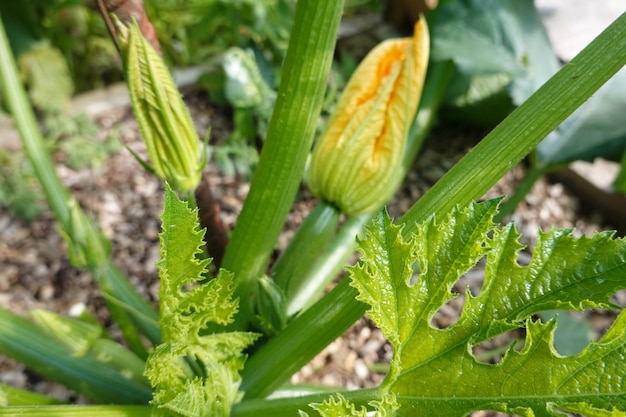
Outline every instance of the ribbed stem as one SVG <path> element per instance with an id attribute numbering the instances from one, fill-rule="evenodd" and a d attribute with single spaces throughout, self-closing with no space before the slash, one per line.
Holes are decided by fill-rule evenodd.
<path id="1" fill-rule="evenodd" d="M 327 203 L 319 203 L 309 214 L 297 230 L 295 235 L 274 266 L 273 270 L 275 283 L 284 291 L 288 303 L 303 292 L 310 294 L 306 289 L 308 285 L 306 278 L 308 272 L 328 243 L 335 235 L 339 221 L 339 209 Z"/>
<path id="2" fill-rule="evenodd" d="M 284 330 L 262 347 L 253 355 L 249 358 L 242 373 L 242 381 L 241 390 L 245 391 L 245 399 L 261 398 L 269 394 L 286 382 L 289 378 L 312 358 L 363 315 L 366 310 L 366 305 L 356 300 L 357 291 L 349 285 L 347 280 L 343 280 L 328 294 L 323 298 L 322 302 L 315 304 L 291 322 Z"/>
<path id="3" fill-rule="evenodd" d="M 344 0 L 319 0 L 314 2 L 302 0 L 297 3 L 293 28 L 283 68 L 276 104 L 271 118 L 265 143 L 251 183 L 251 187 L 225 255 L 222 267 L 234 273 L 236 282 L 236 295 L 242 300 L 237 318 L 237 327 L 243 328 L 250 319 L 251 313 L 250 295 L 253 288 L 252 283 L 264 270 L 298 190 L 317 124 L 332 60 L 337 32 L 344 4 Z"/>

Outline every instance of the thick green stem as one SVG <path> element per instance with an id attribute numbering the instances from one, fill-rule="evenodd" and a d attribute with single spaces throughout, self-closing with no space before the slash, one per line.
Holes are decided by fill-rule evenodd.
<path id="1" fill-rule="evenodd" d="M 255 171 L 249 192 L 223 261 L 222 267 L 234 273 L 237 287 L 236 294 L 242 300 L 237 318 L 240 327 L 250 320 L 251 308 L 249 301 L 252 281 L 263 272 L 298 190 L 317 124 L 332 60 L 337 32 L 344 4 L 344 0 L 321 0 L 313 2 L 300 0 L 297 4 L 293 29 L 283 68 L 278 95 L 259 163 Z"/>
<path id="2" fill-rule="evenodd" d="M 306 278 L 309 270 L 328 243 L 335 235 L 339 221 L 339 210 L 334 206 L 327 203 L 321 203 L 314 208 L 305 219 L 298 229 L 295 235 L 276 263 L 273 269 L 275 282 L 283 291 L 288 303 L 307 286 Z"/>
<path id="3" fill-rule="evenodd" d="M 297 317 L 280 333 L 249 358 L 242 373 L 242 383 L 241 388 L 245 393 L 245 399 L 260 398 L 266 396 L 285 383 L 290 377 L 364 314 L 366 310 L 366 305 L 356 300 L 357 291 L 349 285 L 347 280 L 343 280 L 328 294 L 323 298 L 323 302 L 317 303 Z"/>
<path id="4" fill-rule="evenodd" d="M 317 258 L 315 262 L 308 271 L 306 276 L 302 280 L 303 284 L 299 289 L 288 301 L 287 306 L 287 315 L 291 317 L 299 312 L 307 309 L 316 302 L 317 302 L 332 281 L 338 276 L 355 252 L 356 246 L 356 242 L 355 238 L 363 226 L 371 218 L 370 214 L 348 219 L 342 226 L 338 233 L 326 248 L 323 254 Z"/>

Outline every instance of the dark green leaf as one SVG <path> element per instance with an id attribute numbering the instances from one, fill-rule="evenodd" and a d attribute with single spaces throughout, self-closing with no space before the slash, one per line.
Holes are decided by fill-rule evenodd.
<path id="1" fill-rule="evenodd" d="M 432 61 L 452 60 L 459 70 L 446 101 L 455 109 L 461 109 L 460 113 L 452 115 L 467 122 L 490 126 L 498 122 L 512 110 L 512 105 L 519 105 L 535 91 L 558 70 L 558 62 L 549 42 L 547 35 L 531 0 L 457 0 L 442 6 L 432 25 Z"/>

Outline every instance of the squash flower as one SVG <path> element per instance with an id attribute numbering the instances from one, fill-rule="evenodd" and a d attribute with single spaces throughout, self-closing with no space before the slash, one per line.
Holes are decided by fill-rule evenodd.
<path id="1" fill-rule="evenodd" d="M 132 107 L 144 140 L 152 166 L 150 168 L 145 162 L 139 161 L 163 180 L 167 180 L 174 189 L 185 192 L 195 189 L 200 182 L 202 170 L 206 162 L 206 157 L 201 156 L 202 149 L 190 115 L 170 74 L 161 57 L 152 46 L 143 36 L 136 22 L 127 27 L 118 21 L 120 44 Z"/>
<path id="2" fill-rule="evenodd" d="M 355 216 L 371 212 L 383 206 L 392 196 L 403 177 L 401 165 L 409 129 L 414 119 L 423 87 L 429 54 L 429 36 L 425 21 L 422 17 L 416 24 L 413 38 L 392 39 L 382 42 L 367 55 L 353 74 L 340 98 L 334 113 L 312 152 L 307 177 L 309 188 L 318 198 L 335 205 L 346 215 Z"/>

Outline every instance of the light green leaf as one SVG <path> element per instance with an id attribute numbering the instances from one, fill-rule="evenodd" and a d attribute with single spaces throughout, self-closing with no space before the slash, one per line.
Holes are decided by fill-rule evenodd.
<path id="1" fill-rule="evenodd" d="M 357 407 L 342 395 L 338 393 L 321 403 L 310 404 L 310 407 L 321 417 L 363 417 L 375 415 L 377 417 L 392 417 L 397 409 L 398 405 L 395 398 L 392 394 L 383 395 L 382 401 L 371 401 L 367 404 L 372 407 L 373 411 L 368 410 L 365 406 Z M 309 417 L 306 412 L 300 410 L 299 415 L 302 417 Z"/>
<path id="2" fill-rule="evenodd" d="M 337 393 L 336 397 L 331 396 L 330 398 L 322 403 L 316 404 L 312 404 L 311 407 L 318 412 L 321 417 L 346 416 L 347 417 L 366 417 L 367 411 L 365 407 L 358 409 L 341 395 Z M 305 412 L 300 412 L 300 417 L 309 416 Z"/>
<path id="3" fill-rule="evenodd" d="M 523 248 L 512 224 L 496 230 L 491 219 L 497 211 L 497 202 L 492 200 L 455 211 L 438 223 L 432 218 L 417 227 L 417 232 L 410 242 L 403 241 L 398 227 L 386 216 L 381 217 L 367 228 L 366 238 L 360 242 L 362 260 L 350 270 L 353 284 L 359 291 L 361 300 L 371 305 L 370 316 L 394 345 L 394 356 L 381 392 L 395 393 L 399 406 L 398 416 L 435 415 L 442 417 L 464 416 L 473 411 L 487 409 L 529 416 L 554 416 L 552 409 L 565 404 L 584 403 L 601 410 L 626 410 L 625 370 L 623 358 L 626 353 L 626 314 L 622 313 L 602 340 L 589 346 L 576 356 L 560 357 L 551 345 L 555 322 L 544 323 L 532 321 L 533 314 L 550 309 L 578 310 L 609 306 L 608 299 L 616 290 L 626 287 L 626 245 L 623 239 L 613 239 L 613 233 L 604 232 L 590 237 L 574 238 L 570 231 L 554 229 L 540 234 L 533 259 L 528 266 L 522 267 L 516 263 L 518 251 Z M 445 329 L 436 329 L 431 326 L 432 317 L 442 305 L 454 296 L 451 292 L 452 285 L 482 257 L 486 257 L 486 274 L 480 294 L 474 296 L 467 291 L 465 305 L 459 321 Z M 525 327 L 527 336 L 522 352 L 511 349 L 498 365 L 479 363 L 472 354 L 472 346 L 512 329 Z M 419 265 L 419 275 L 415 278 L 410 267 L 416 261 Z"/>
<path id="4" fill-rule="evenodd" d="M 225 332 L 224 326 L 232 322 L 238 308 L 238 300 L 233 300 L 232 275 L 222 269 L 215 279 L 206 278 L 206 268 L 211 260 L 203 258 L 204 254 L 202 250 L 204 231 L 199 229 L 196 209 L 191 209 L 174 194 L 168 186 L 162 215 L 161 258 L 158 263 L 161 281 L 160 294 L 160 323 L 164 343 L 152 350 L 148 359 L 145 373 L 156 391 L 152 403 L 163 409 L 185 416 L 227 416 L 232 405 L 242 397 L 238 390 L 240 379 L 238 372 L 242 369 L 245 357 L 241 352 L 257 338 L 255 334 L 243 332 Z"/>

